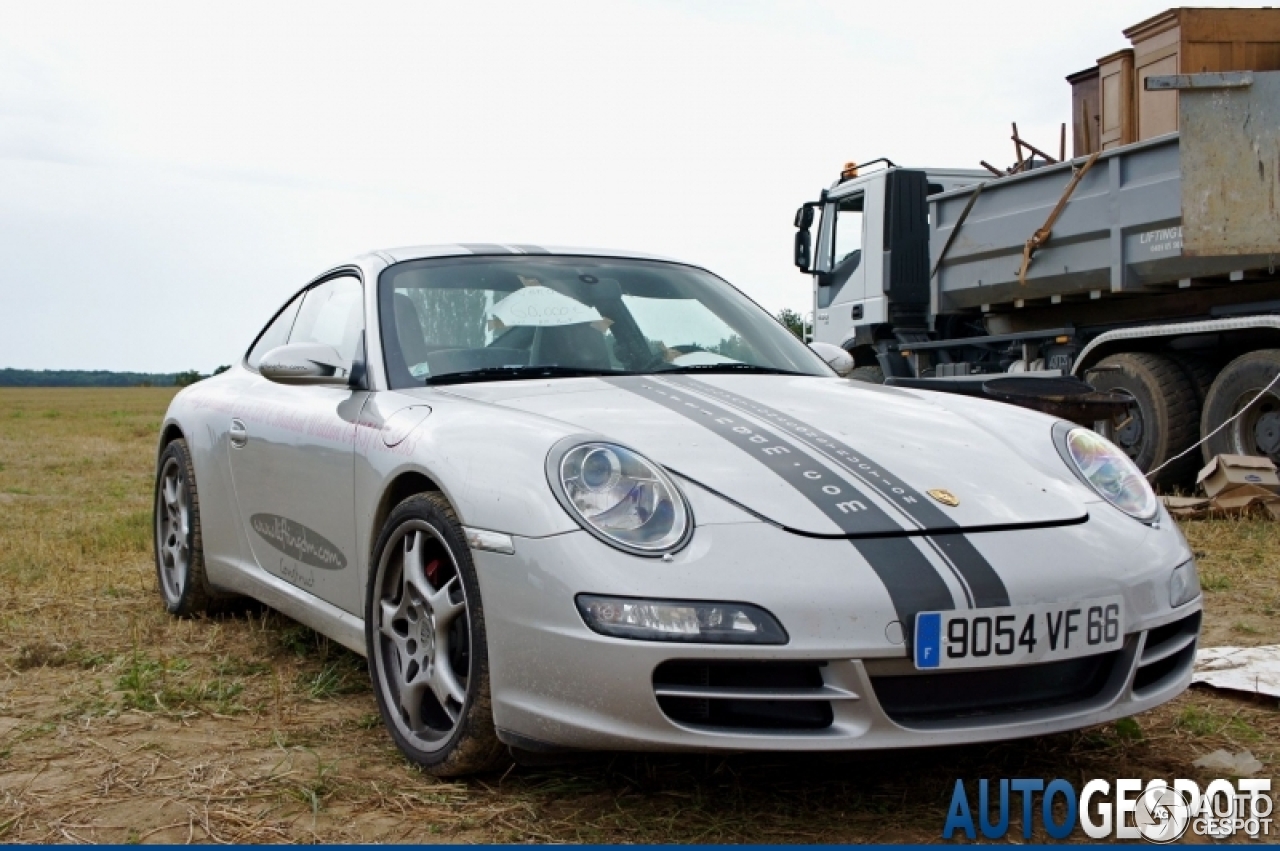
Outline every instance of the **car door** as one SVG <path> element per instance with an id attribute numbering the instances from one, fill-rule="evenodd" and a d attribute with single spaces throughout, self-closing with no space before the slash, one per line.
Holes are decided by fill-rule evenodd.
<path id="1" fill-rule="evenodd" d="M 354 440 L 357 419 L 369 393 L 344 387 L 284 385 L 256 375 L 250 387 L 234 403 L 231 418 L 230 463 L 240 519 L 257 565 L 265 571 L 348 612 L 359 614 L 361 595 L 356 574 L 354 491 Z M 283 344 L 281 323 L 288 324 L 287 342 L 318 342 L 332 346 L 348 361 L 363 357 L 363 288 L 360 279 L 346 273 L 317 283 L 289 305 L 267 330 L 245 364 L 254 370 L 272 336 Z"/>

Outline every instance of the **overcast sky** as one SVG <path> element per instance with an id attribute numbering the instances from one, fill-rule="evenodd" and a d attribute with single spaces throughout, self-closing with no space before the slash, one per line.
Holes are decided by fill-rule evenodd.
<path id="1" fill-rule="evenodd" d="M 1166 8 L 1151 2 L 1078 0 L 1069 5 L 1016 2 L 563 2 L 155 3 L 0 0 L 0 367 L 207 371 L 238 359 L 270 313 L 311 276 L 370 248 L 422 243 L 511 242 L 631 248 L 699 262 L 734 282 L 769 309 L 810 309 L 809 282 L 791 266 L 792 214 L 834 179 L 842 162 L 888 156 L 900 164 L 975 167 L 981 158 L 1004 166 L 1013 160 L 1009 121 L 1043 149 L 1056 150 L 1059 123 L 1070 119 L 1070 92 L 1063 77 L 1128 44 L 1120 30 Z"/>

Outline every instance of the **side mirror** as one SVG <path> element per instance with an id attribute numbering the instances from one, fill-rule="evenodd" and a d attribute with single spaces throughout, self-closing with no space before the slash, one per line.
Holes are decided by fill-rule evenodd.
<path id="1" fill-rule="evenodd" d="M 796 232 L 794 247 L 794 263 L 801 272 L 809 274 L 811 263 L 811 237 L 808 229 L 801 229 Z"/>
<path id="2" fill-rule="evenodd" d="M 813 223 L 814 213 L 814 207 L 810 204 L 806 204 L 798 208 L 795 215 L 794 226 L 798 229 L 809 229 Z"/>
<path id="3" fill-rule="evenodd" d="M 828 343 L 814 342 L 809 344 L 811 349 L 817 354 L 841 377 L 847 377 L 854 367 L 855 363 L 853 357 L 841 347 Z"/>
<path id="4" fill-rule="evenodd" d="M 333 347 L 318 343 L 294 343 L 278 347 L 267 352 L 259 363 L 259 372 L 268 380 L 287 385 L 320 385 L 348 387 L 351 379 L 350 365 Z"/>

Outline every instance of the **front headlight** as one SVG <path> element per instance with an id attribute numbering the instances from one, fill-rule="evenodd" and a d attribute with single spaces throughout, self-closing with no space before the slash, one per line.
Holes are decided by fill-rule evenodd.
<path id="1" fill-rule="evenodd" d="M 678 488 L 662 469 L 634 451 L 615 444 L 600 442 L 576 443 L 571 439 L 555 446 L 547 459 L 548 479 L 559 501 L 586 530 L 613 546 L 633 554 L 655 556 L 673 552 L 685 544 L 692 529 L 690 510 Z"/>
<path id="2" fill-rule="evenodd" d="M 1159 508 L 1159 502 L 1144 475 L 1123 451 L 1094 431 L 1081 427 L 1060 424 L 1055 430 L 1060 452 L 1076 474 L 1106 501 L 1132 517 L 1147 522 L 1155 517 Z"/>

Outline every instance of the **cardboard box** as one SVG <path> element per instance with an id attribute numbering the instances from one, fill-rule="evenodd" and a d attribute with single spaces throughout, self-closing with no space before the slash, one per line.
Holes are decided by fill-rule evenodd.
<path id="1" fill-rule="evenodd" d="M 1229 514 L 1245 513 L 1257 504 L 1266 508 L 1273 518 L 1280 518 L 1280 496 L 1273 491 L 1257 485 L 1238 485 L 1221 492 L 1210 500 L 1213 509 Z"/>
<path id="2" fill-rule="evenodd" d="M 1206 495 L 1211 498 L 1228 489 L 1246 485 L 1256 486 L 1273 492 L 1280 491 L 1280 482 L 1275 465 L 1270 459 L 1263 457 L 1224 454 L 1217 456 L 1201 470 L 1197 477 L 1197 482 L 1203 489 Z"/>
<path id="3" fill-rule="evenodd" d="M 1255 508 L 1263 507 L 1272 519 L 1280 520 L 1280 494 L 1256 485 L 1238 485 L 1229 488 L 1212 498 L 1200 497 L 1162 496 L 1161 500 L 1174 517 L 1185 519 L 1198 519 L 1210 517 L 1239 516 L 1254 513 Z"/>

